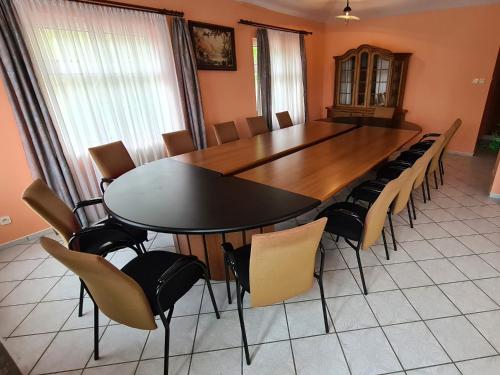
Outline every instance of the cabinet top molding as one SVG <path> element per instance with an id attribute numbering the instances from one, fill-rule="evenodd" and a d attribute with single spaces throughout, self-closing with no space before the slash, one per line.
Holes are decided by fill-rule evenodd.
<path id="1" fill-rule="evenodd" d="M 347 57 L 352 54 L 357 54 L 362 51 L 366 51 L 370 53 L 374 53 L 379 54 L 383 56 L 391 57 L 395 55 L 404 55 L 411 56 L 413 53 L 406 53 L 393 52 L 387 49 L 382 48 L 375 46 L 367 44 L 363 44 L 358 47 L 350 49 L 343 54 L 342 55 L 334 56 L 334 60 L 341 60 Z"/>

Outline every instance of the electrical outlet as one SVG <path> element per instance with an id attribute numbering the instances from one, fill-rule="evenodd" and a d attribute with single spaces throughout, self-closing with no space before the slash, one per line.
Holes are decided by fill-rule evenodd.
<path id="1" fill-rule="evenodd" d="M 0 218 L 0 225 L 6 225 L 11 224 L 11 218 L 8 216 L 3 216 L 1 217 Z"/>

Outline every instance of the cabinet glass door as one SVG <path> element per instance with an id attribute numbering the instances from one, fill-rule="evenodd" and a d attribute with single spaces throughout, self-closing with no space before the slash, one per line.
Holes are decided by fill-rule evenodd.
<path id="1" fill-rule="evenodd" d="M 389 82 L 390 61 L 387 59 L 385 59 L 379 55 L 374 55 L 373 63 L 373 67 L 371 80 L 370 106 L 385 106 L 387 105 Z"/>
<path id="2" fill-rule="evenodd" d="M 353 84 L 354 80 L 355 57 L 354 56 L 346 60 L 341 62 L 340 79 L 339 104 L 346 105 L 352 105 Z"/>
<path id="3" fill-rule="evenodd" d="M 360 56 L 360 63 L 359 78 L 358 82 L 359 84 L 358 88 L 357 101 L 357 105 L 364 106 L 365 104 L 366 91 L 368 78 L 368 66 L 369 56 L 368 52 L 363 52 Z"/>

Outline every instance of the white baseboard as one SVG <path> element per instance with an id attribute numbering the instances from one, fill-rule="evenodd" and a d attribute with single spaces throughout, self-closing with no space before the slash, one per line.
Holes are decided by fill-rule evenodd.
<path id="1" fill-rule="evenodd" d="M 496 199 L 500 199 L 500 194 L 496 193 L 492 193 L 492 191 L 489 195 L 490 198 Z"/>
<path id="2" fill-rule="evenodd" d="M 446 152 L 452 155 L 466 156 L 470 157 L 474 156 L 474 153 L 472 152 L 453 151 L 448 151 Z"/>
<path id="3" fill-rule="evenodd" d="M 53 228 L 48 228 L 43 230 L 15 240 L 13 240 L 3 244 L 0 244 L 0 249 L 1 249 L 20 244 L 27 242 L 31 242 L 38 239 L 43 236 L 48 235 L 56 233 L 55 232 Z"/>

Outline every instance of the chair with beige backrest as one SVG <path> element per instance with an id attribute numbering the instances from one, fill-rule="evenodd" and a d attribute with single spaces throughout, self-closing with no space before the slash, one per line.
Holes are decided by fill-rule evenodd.
<path id="1" fill-rule="evenodd" d="M 112 219 L 107 219 L 90 226 L 83 228 L 76 216 L 77 209 L 102 203 L 102 198 L 79 202 L 73 210 L 61 199 L 42 181 L 38 179 L 31 183 L 23 192 L 22 199 L 60 235 L 69 249 L 105 256 L 112 252 L 126 248 L 134 250 L 138 255 L 146 250 L 142 242 L 147 241 L 147 232 L 127 226 L 121 224 Z M 79 317 L 83 315 L 83 298 L 84 292 L 82 283 L 80 290 Z"/>
<path id="2" fill-rule="evenodd" d="M 189 130 L 182 130 L 169 133 L 162 134 L 163 139 L 166 147 L 168 157 L 172 157 L 178 155 L 194 151 L 197 149 L 193 141 L 191 134 Z"/>
<path id="3" fill-rule="evenodd" d="M 94 359 L 99 360 L 99 309 L 109 318 L 114 321 L 133 328 L 145 330 L 153 330 L 157 328 L 155 317 L 159 315 L 165 328 L 164 374 L 168 374 L 169 341 L 170 337 L 170 323 L 176 302 L 191 289 L 194 284 L 200 279 L 205 279 L 217 319 L 219 314 L 205 266 L 195 256 L 189 256 L 163 251 L 151 251 L 135 258 L 128 263 L 120 270 L 102 257 L 84 252 L 71 251 L 52 239 L 42 238 L 41 243 L 44 249 L 52 256 L 72 271 L 82 280 L 89 295 L 94 303 Z"/>
<path id="4" fill-rule="evenodd" d="M 269 129 L 267 125 L 266 121 L 263 116 L 259 116 L 255 117 L 250 117 L 246 119 L 249 132 L 252 136 L 254 136 L 262 134 L 269 132 Z"/>
<path id="5" fill-rule="evenodd" d="M 328 319 L 322 279 L 324 264 L 324 250 L 320 242 L 327 220 L 323 218 L 311 223 L 284 231 L 256 235 L 252 236 L 252 243 L 236 249 L 229 243 L 224 243 L 222 247 L 224 251 L 225 262 L 231 269 L 236 282 L 236 294 L 238 311 L 247 364 L 251 363 L 248 347 L 244 320 L 242 303 L 245 293 L 251 294 L 251 307 L 260 307 L 280 302 L 304 293 L 312 288 L 314 277 L 317 281 L 320 289 L 325 328 L 329 332 Z M 320 249 L 320 263 L 319 270 L 315 271 L 315 262 L 318 245 Z M 228 278 L 225 283 L 229 283 Z"/>
<path id="6" fill-rule="evenodd" d="M 102 176 L 101 182 L 100 183 L 101 191 L 104 192 L 104 184 L 108 184 L 125 173 L 135 168 L 136 166 L 124 145 L 121 141 L 118 141 L 107 144 L 90 148 L 88 149 L 91 156 Z"/>
<path id="7" fill-rule="evenodd" d="M 427 188 L 427 199 L 425 194 L 425 189 L 423 190 L 424 196 L 424 203 L 428 199 L 431 200 L 429 181 L 429 175 L 433 174 L 436 182 L 436 189 L 437 187 L 437 183 L 436 170 L 439 169 L 439 162 L 446 140 L 450 133 L 445 133 L 440 136 L 428 150 L 421 152 L 417 152 L 413 150 L 402 151 L 398 158 L 387 163 L 378 170 L 377 175 L 377 179 L 381 179 L 390 180 L 397 177 L 401 172 L 401 171 L 412 167 L 414 163 L 425 155 L 430 158 L 424 178 L 425 178 L 425 184 Z"/>
<path id="8" fill-rule="evenodd" d="M 219 145 L 230 142 L 235 141 L 240 139 L 235 123 L 232 121 L 228 122 L 220 123 L 214 125 L 214 131 L 217 142 Z"/>
<path id="9" fill-rule="evenodd" d="M 362 283 L 364 294 L 368 294 L 362 267 L 360 255 L 360 250 L 366 250 L 375 243 L 382 234 L 386 256 L 389 260 L 389 253 L 384 230 L 384 223 L 390 207 L 396 197 L 409 176 L 410 170 L 405 170 L 398 178 L 391 181 L 386 184 L 378 195 L 375 201 L 368 208 L 353 202 L 341 202 L 335 203 L 328 207 L 318 214 L 317 218 L 326 217 L 328 220 L 325 230 L 333 235 L 342 237 L 355 251 Z M 357 241 L 355 244 L 350 241 Z"/>
<path id="10" fill-rule="evenodd" d="M 276 113 L 276 115 L 278 122 L 279 126 L 281 129 L 293 126 L 293 123 L 290 116 L 288 111 L 286 111 L 282 112 Z"/>
<path id="11" fill-rule="evenodd" d="M 456 119 L 449 129 L 446 132 L 446 137 L 445 144 L 442 151 L 440 155 L 439 164 L 439 172 L 442 186 L 444 183 L 444 158 L 446 154 L 448 146 L 450 142 L 460 127 L 462 123 L 461 119 Z M 422 152 L 430 148 L 432 145 L 441 134 L 437 133 L 429 133 L 421 137 L 420 141 L 410 147 L 410 150 L 415 150 L 415 152 Z"/>
<path id="12" fill-rule="evenodd" d="M 374 112 L 373 117 L 380 118 L 392 119 L 395 111 L 395 109 L 394 107 L 390 107 L 376 106 Z"/>

